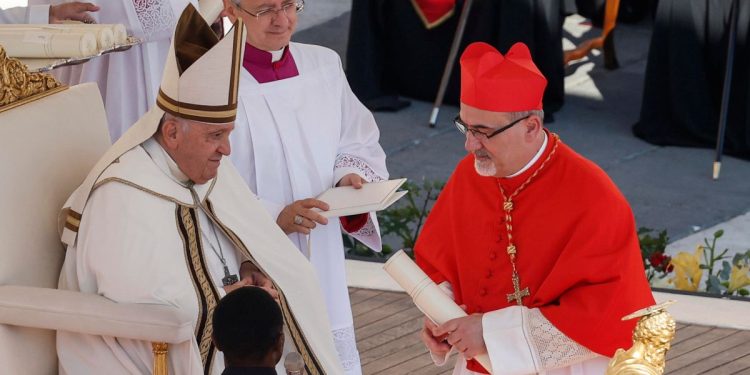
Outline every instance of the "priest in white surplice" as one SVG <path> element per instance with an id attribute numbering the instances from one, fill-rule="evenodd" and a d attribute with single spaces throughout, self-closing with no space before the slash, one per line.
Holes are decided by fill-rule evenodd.
<path id="1" fill-rule="evenodd" d="M 238 80 L 244 41 L 244 28 L 239 21 L 221 41 L 192 5 L 188 5 L 179 20 L 167 60 L 156 106 L 110 148 L 67 202 L 63 212 L 66 216 L 62 240 L 68 245 L 59 288 L 101 295 L 117 302 L 171 305 L 193 321 L 195 340 L 169 345 L 168 362 L 173 374 L 221 374 L 225 363 L 212 342 L 212 315 L 219 299 L 232 289 L 245 286 L 264 287 L 278 299 L 284 317 L 290 349 L 300 353 L 310 374 L 342 374 L 327 318 L 323 295 L 314 270 L 278 227 L 230 163 L 222 158 L 230 153 L 229 137 L 236 114 Z M 59 332 L 57 338 L 60 373 L 67 374 L 144 374 L 153 372 L 152 343 L 142 341 L 64 332 Z M 216 20 L 218 11 L 205 19 Z"/>
<path id="2" fill-rule="evenodd" d="M 101 9 L 94 17 L 96 23 L 105 24 L 121 23 L 126 27 L 127 33 L 142 40 L 143 44 L 134 46 L 127 51 L 108 54 L 79 65 L 56 69 L 53 74 L 64 83 L 72 85 L 88 82 L 96 82 L 103 98 L 111 137 L 113 143 L 133 124 L 154 105 L 172 33 L 180 13 L 189 2 L 198 8 L 198 0 L 98 0 Z M 67 0 L 30 0 L 29 4 L 53 4 L 65 2 Z"/>
<path id="3" fill-rule="evenodd" d="M 245 22 L 248 35 L 240 81 L 238 116 L 232 139 L 234 150 L 231 157 L 239 172 L 261 199 L 271 215 L 316 268 L 324 290 L 336 344 L 344 368 L 351 374 L 361 373 L 346 282 L 341 227 L 377 252 L 381 250 L 381 240 L 374 213 L 328 221 L 309 208 L 326 208 L 323 203 L 312 199 L 333 186 L 359 186 L 363 183 L 388 179 L 384 153 L 378 142 L 379 131 L 372 115 L 359 101 L 350 89 L 337 54 L 328 48 L 289 42 L 305 1 L 295 0 L 224 0 L 229 18 L 242 18 Z"/>

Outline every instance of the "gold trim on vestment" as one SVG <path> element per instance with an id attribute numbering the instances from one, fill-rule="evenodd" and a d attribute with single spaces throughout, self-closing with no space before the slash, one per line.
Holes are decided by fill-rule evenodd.
<path id="1" fill-rule="evenodd" d="M 229 95 L 228 102 L 234 104 L 236 109 L 236 107 L 238 100 L 238 85 L 240 73 L 241 61 L 243 60 L 243 56 L 241 56 L 242 47 L 244 43 L 244 38 L 241 37 L 244 30 L 244 24 L 242 20 L 238 18 L 234 26 L 234 42 L 232 60 L 232 64 L 230 80 Z"/>
<path id="2" fill-rule="evenodd" d="M 199 314 L 195 329 L 195 334 L 205 373 L 209 374 L 212 365 L 216 350 L 212 340 L 213 330 L 212 322 L 213 314 L 219 299 L 218 292 L 214 287 L 209 274 L 203 252 L 201 234 L 199 228 L 196 224 L 197 220 L 195 209 L 179 204 L 176 211 L 178 231 L 184 243 L 186 260 L 188 268 L 198 299 Z"/>
<path id="3" fill-rule="evenodd" d="M 209 217 L 221 230 L 235 246 L 238 249 L 245 255 L 246 259 L 252 263 L 263 275 L 273 282 L 275 288 L 279 294 L 279 301 L 285 324 L 289 331 L 295 347 L 303 359 L 307 373 L 310 375 L 320 375 L 325 373 L 319 361 L 300 328 L 296 318 L 287 303 L 286 298 L 283 292 L 257 262 L 243 242 L 231 229 L 227 227 L 218 219 L 213 210 L 210 200 L 206 199 L 204 210 Z"/>
<path id="4" fill-rule="evenodd" d="M 411 0 L 412 4 L 414 7 L 416 12 L 428 30 L 432 29 L 442 24 L 454 14 L 454 10 L 450 11 L 440 18 L 433 22 L 430 22 L 426 17 L 416 2 L 416 0 Z"/>
<path id="5" fill-rule="evenodd" d="M 169 113 L 178 117 L 190 120 L 208 123 L 227 123 L 235 120 L 237 111 L 235 103 L 229 106 L 201 106 L 193 104 L 176 101 L 160 90 L 157 96 L 157 104 L 160 108 Z M 192 109 L 187 107 L 206 107 L 203 109 Z M 227 107 L 235 107 L 232 109 L 222 109 Z"/>
<path id="6" fill-rule="evenodd" d="M 69 87 L 60 83 L 51 74 L 37 73 L 33 73 L 29 72 L 25 64 L 16 59 L 8 57 L 6 51 L 0 45 L 0 112 L 6 111 L 11 109 L 61 91 Z"/>
<path id="7" fill-rule="evenodd" d="M 92 194 L 96 189 L 105 184 L 111 182 L 118 182 L 131 187 L 135 188 L 139 190 L 169 201 L 181 205 L 191 208 L 196 208 L 196 206 L 192 204 L 188 204 L 184 202 L 178 200 L 170 196 L 162 194 L 146 188 L 134 183 L 124 179 L 116 177 L 109 177 L 99 181 L 93 186 L 92 190 Z"/>

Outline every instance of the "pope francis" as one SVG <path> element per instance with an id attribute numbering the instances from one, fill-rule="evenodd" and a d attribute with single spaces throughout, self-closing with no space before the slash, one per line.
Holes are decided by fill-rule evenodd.
<path id="1" fill-rule="evenodd" d="M 189 4 L 179 19 L 167 59 L 156 107 L 141 118 L 98 162 L 82 184 L 67 201 L 63 211 L 64 226 L 62 240 L 68 247 L 59 283 L 59 288 L 101 295 L 117 302 L 170 305 L 177 308 L 194 323 L 195 340 L 169 346 L 168 359 L 171 374 L 220 374 L 224 367 L 223 358 L 212 342 L 212 314 L 218 300 L 229 291 L 246 285 L 267 288 L 277 299 L 282 309 L 288 340 L 302 356 L 309 374 L 342 373 L 332 339 L 322 294 L 313 269 L 266 212 L 228 160 L 221 160 L 230 153 L 229 137 L 236 115 L 238 79 L 244 43 L 244 28 L 239 20 L 224 38 L 219 39 L 206 21 L 215 19 L 218 14 L 202 15 Z M 59 332 L 56 340 L 61 374 L 128 374 L 153 372 L 153 358 L 150 342 L 64 332 Z"/>

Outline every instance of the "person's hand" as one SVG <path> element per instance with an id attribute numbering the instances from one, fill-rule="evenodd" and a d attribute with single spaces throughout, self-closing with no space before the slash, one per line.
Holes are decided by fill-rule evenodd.
<path id="1" fill-rule="evenodd" d="M 482 318 L 483 314 L 473 314 L 464 317 L 453 319 L 439 326 L 432 331 L 434 336 L 447 335 L 445 340 L 463 354 L 466 359 L 471 359 L 481 354 L 487 353 L 486 345 L 483 338 L 482 325 Z"/>
<path id="2" fill-rule="evenodd" d="M 95 23 L 95 19 L 87 12 L 95 12 L 100 9 L 98 6 L 91 3 L 77 2 L 72 2 L 68 3 L 64 3 L 50 6 L 49 15 L 49 23 L 60 23 L 66 20 L 71 20 L 80 21 L 86 23 Z"/>
<path id="3" fill-rule="evenodd" d="M 351 186 L 357 189 L 362 188 L 363 184 L 367 182 L 362 177 L 355 173 L 350 173 L 341 178 L 341 180 L 335 186 Z"/>
<path id="4" fill-rule="evenodd" d="M 423 327 L 420 333 L 420 337 L 422 341 L 429 350 L 432 353 L 436 356 L 442 358 L 451 350 L 451 346 L 443 341 L 447 335 L 435 335 L 433 332 L 438 326 L 433 323 L 429 318 L 425 317 Z"/>
<path id="5" fill-rule="evenodd" d="M 318 224 L 326 225 L 329 220 L 311 209 L 316 208 L 326 211 L 330 208 L 325 202 L 312 198 L 302 200 L 299 200 L 283 208 L 276 220 L 278 226 L 287 234 L 295 232 L 305 234 L 309 234 L 311 230 Z"/>

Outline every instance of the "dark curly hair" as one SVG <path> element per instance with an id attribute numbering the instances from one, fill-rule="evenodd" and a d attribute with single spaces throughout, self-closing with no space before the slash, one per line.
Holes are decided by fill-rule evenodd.
<path id="1" fill-rule="evenodd" d="M 236 361 L 250 361 L 261 362 L 283 336 L 283 321 L 281 309 L 268 292 L 260 288 L 254 287 L 241 287 L 229 293 L 219 301 L 213 316 L 213 339 L 217 348 L 223 352 L 228 363 Z"/>

